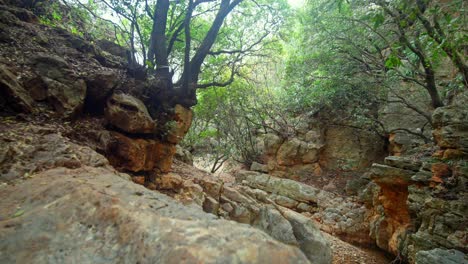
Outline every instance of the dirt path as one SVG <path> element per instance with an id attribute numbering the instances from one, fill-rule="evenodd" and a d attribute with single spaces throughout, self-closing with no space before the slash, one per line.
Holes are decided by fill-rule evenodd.
<path id="1" fill-rule="evenodd" d="M 367 249 L 355 246 L 341 240 L 333 236 L 326 233 L 322 233 L 330 242 L 332 246 L 333 252 L 333 260 L 332 264 L 387 264 L 393 260 L 389 258 L 383 253 L 375 249 Z"/>

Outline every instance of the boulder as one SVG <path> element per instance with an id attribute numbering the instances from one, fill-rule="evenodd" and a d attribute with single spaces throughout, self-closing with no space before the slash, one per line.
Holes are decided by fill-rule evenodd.
<path id="1" fill-rule="evenodd" d="M 254 226 L 264 231 L 272 237 L 284 243 L 292 245 L 299 245 L 294 235 L 292 227 L 288 220 L 283 217 L 280 212 L 273 208 L 269 206 L 265 206 L 260 209 L 259 217 L 256 220 L 253 225 Z"/>
<path id="2" fill-rule="evenodd" d="M 169 142 L 176 144 L 180 142 L 188 131 L 191 125 L 193 113 L 190 109 L 186 108 L 181 105 L 177 104 L 174 109 L 174 116 L 173 121 L 168 122 L 166 125 L 168 125 L 167 140 Z"/>
<path id="3" fill-rule="evenodd" d="M 320 190 L 311 186 L 295 181 L 287 179 L 276 178 L 276 177 L 265 174 L 258 173 L 254 174 L 249 173 L 244 176 L 239 176 L 245 178 L 243 183 L 253 188 L 260 189 L 266 191 L 270 193 L 281 195 L 292 199 L 297 201 L 310 202 L 317 203 L 317 195 Z M 243 173 L 242 171 L 237 174 L 242 175 Z"/>
<path id="4" fill-rule="evenodd" d="M 0 263 L 115 263 L 119 262 L 158 263 L 175 263 L 181 260 L 188 263 L 310 263 L 299 249 L 276 241 L 265 233 L 246 225 L 241 225 L 231 221 L 219 220 L 197 208 L 184 206 L 168 197 L 122 179 L 113 172 L 103 168 L 84 167 L 79 169 L 56 168 L 36 175 L 31 179 L 18 184 L 2 187 L 0 210 L 2 217 L 2 224 L 0 228 L 0 252 L 8 252 L 8 254 L 0 254 Z"/>
<path id="5" fill-rule="evenodd" d="M 183 180 L 180 175 L 172 173 L 166 173 L 168 174 L 163 174 L 156 178 L 155 182 L 158 189 L 162 190 L 166 190 L 177 191 L 182 188 L 183 182 Z"/>
<path id="6" fill-rule="evenodd" d="M 332 251 L 330 246 L 327 240 L 322 236 L 321 232 L 315 225 L 312 220 L 300 214 L 285 208 L 282 212 L 283 217 L 284 217 L 288 220 L 292 227 L 294 235 L 296 238 L 300 248 L 312 263 L 323 264 L 328 264 L 332 263 Z"/>
<path id="7" fill-rule="evenodd" d="M 120 94 L 114 94 L 109 98 L 105 112 L 105 116 L 109 123 L 125 132 L 134 134 L 153 133 L 156 127 L 156 123 L 151 117 L 142 101 L 130 95 L 118 93 Z"/>
<path id="8" fill-rule="evenodd" d="M 16 76 L 8 70 L 6 66 L 0 64 L 0 95 L 8 106 L 12 108 L 17 111 L 26 112 L 28 113 L 33 111 L 34 102 L 28 93 L 16 80 Z M 1 100 L 0 105 L 1 107 Z"/>

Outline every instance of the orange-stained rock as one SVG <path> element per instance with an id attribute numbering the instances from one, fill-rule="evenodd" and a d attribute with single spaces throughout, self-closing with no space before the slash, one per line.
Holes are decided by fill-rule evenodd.
<path id="1" fill-rule="evenodd" d="M 193 114 L 192 110 L 184 107 L 182 105 L 176 104 L 174 112 L 174 122 L 169 124 L 169 129 L 168 134 L 166 139 L 170 142 L 176 144 L 180 142 L 188 131 L 191 125 Z"/>
<path id="2" fill-rule="evenodd" d="M 444 163 L 439 163 L 441 162 L 432 164 L 431 169 L 432 174 L 433 172 L 433 177 L 444 178 L 451 176 L 452 172 L 449 165 Z"/>
<path id="3" fill-rule="evenodd" d="M 456 159 L 461 158 L 467 155 L 466 153 L 461 150 L 457 149 L 446 149 L 443 153 L 442 159 Z"/>
<path id="4" fill-rule="evenodd" d="M 183 182 L 183 180 L 180 175 L 172 173 L 166 173 L 168 174 L 163 174 L 156 178 L 155 182 L 158 189 L 165 190 L 170 190 L 177 191 L 182 188 Z"/>
<path id="5" fill-rule="evenodd" d="M 117 132 L 111 132 L 112 142 L 107 150 L 107 155 L 112 165 L 118 168 L 128 170 L 135 172 L 144 171 L 151 171 L 155 169 L 164 173 L 170 171 L 172 164 L 172 160 L 176 150 L 175 145 L 164 143 L 151 139 L 138 139 L 130 138 Z"/>
<path id="6" fill-rule="evenodd" d="M 138 184 L 143 185 L 145 184 L 145 177 L 143 176 L 134 176 L 133 178 L 132 176 L 132 181 Z"/>

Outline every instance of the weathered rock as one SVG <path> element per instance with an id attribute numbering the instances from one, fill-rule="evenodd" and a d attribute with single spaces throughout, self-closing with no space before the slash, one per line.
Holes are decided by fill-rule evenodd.
<path id="1" fill-rule="evenodd" d="M 220 206 L 219 202 L 213 198 L 209 196 L 208 195 L 205 199 L 205 200 L 203 203 L 203 210 L 208 213 L 215 214 L 213 215 L 218 215 L 218 213 Z"/>
<path id="2" fill-rule="evenodd" d="M 217 219 L 195 208 L 185 207 L 166 196 L 146 189 L 142 186 L 121 179 L 109 170 L 85 167 L 75 170 L 59 168 L 38 174 L 33 178 L 20 184 L 3 187 L 1 194 L 0 212 L 3 217 L 0 229 L 0 252 L 8 252 L 8 254 L 0 254 L 0 263 L 67 263 L 76 261 L 80 263 L 113 263 L 117 262 L 162 263 L 170 263 L 183 259 L 188 263 L 308 263 L 307 259 L 299 249 L 277 242 L 267 235 L 251 227 Z"/>
<path id="3" fill-rule="evenodd" d="M 252 162 L 250 169 L 251 171 L 255 171 L 259 172 L 268 173 L 268 166 L 263 164 L 261 164 L 257 162 Z"/>
<path id="4" fill-rule="evenodd" d="M 177 191 L 182 188 L 183 182 L 183 180 L 180 175 L 179 175 L 172 173 L 166 173 L 168 174 L 163 174 L 156 178 L 155 182 L 157 186 L 158 189 L 163 190 L 168 190 Z"/>
<path id="5" fill-rule="evenodd" d="M 416 254 L 416 258 L 415 263 L 418 264 L 468 264 L 468 256 L 461 252 L 453 249 L 449 250 L 437 248 L 432 250 L 426 251 L 421 251 Z"/>
<path id="6" fill-rule="evenodd" d="M 299 245 L 294 235 L 292 227 L 288 220 L 283 217 L 280 212 L 273 208 L 269 206 L 265 206 L 260 209 L 259 217 L 256 220 L 253 225 L 258 228 L 264 231 L 272 237 L 284 243 L 292 245 Z"/>
<path id="7" fill-rule="evenodd" d="M 275 155 L 282 144 L 283 140 L 281 138 L 274 134 L 266 134 L 264 137 L 264 153 L 267 155 Z"/>
<path id="8" fill-rule="evenodd" d="M 111 96 L 114 89 L 119 82 L 119 78 L 118 72 L 110 71 L 111 70 L 95 73 L 86 77 L 87 92 L 85 100 L 85 110 L 89 112 L 96 113 L 101 113 L 104 111 L 106 99 Z"/>
<path id="9" fill-rule="evenodd" d="M 357 130 L 349 127 L 335 126 L 331 126 L 327 128 L 325 135 L 325 146 L 320 156 L 320 165 L 324 168 L 330 169 L 351 170 L 356 170 L 364 168 L 379 160 L 383 154 L 384 147 L 383 149 L 384 142 L 380 137 L 375 134 L 361 130 Z"/>
<path id="10" fill-rule="evenodd" d="M 187 164 L 192 165 L 193 165 L 193 157 L 191 153 L 187 150 L 183 148 L 179 145 L 176 145 L 176 152 L 174 157 L 179 160 Z"/>
<path id="11" fill-rule="evenodd" d="M 156 127 L 156 123 L 151 117 L 148 112 L 145 105 L 138 99 L 130 95 L 118 93 L 120 94 L 114 94 L 109 98 L 105 112 L 106 119 L 114 126 L 128 133 L 140 134 L 141 133 L 153 133 Z"/>
<path id="12" fill-rule="evenodd" d="M 371 168 L 371 174 L 370 176 L 373 181 L 380 185 L 409 185 L 411 181 L 411 177 L 416 173 L 414 171 L 406 170 L 398 168 L 385 165 L 379 164 L 374 163 Z"/>
<path id="13" fill-rule="evenodd" d="M 298 201 L 309 202 L 317 202 L 317 196 L 319 189 L 292 180 L 286 179 L 280 179 L 270 175 L 257 173 L 258 174 L 247 173 L 247 176 L 241 171 L 236 175 L 241 175 L 237 177 L 245 178 L 244 183 L 252 188 L 261 189 L 270 193 L 281 195 Z"/>
<path id="14" fill-rule="evenodd" d="M 193 113 L 191 110 L 186 108 L 181 105 L 177 104 L 174 109 L 174 121 L 169 122 L 168 132 L 167 137 L 167 141 L 176 144 L 180 142 L 188 131 L 191 125 Z"/>
<path id="15" fill-rule="evenodd" d="M 455 105 L 453 106 L 441 107 L 436 109 L 433 114 L 433 121 L 435 129 L 433 131 L 433 135 L 438 145 L 444 149 L 457 149 L 464 152 L 465 156 L 468 151 L 468 107 L 464 106 Z"/>
<path id="16" fill-rule="evenodd" d="M 110 162 L 115 166 L 119 168 L 136 172 L 143 171 L 149 171 L 156 169 L 162 173 L 166 173 L 170 171 L 172 164 L 172 158 L 175 152 L 175 145 L 162 143 L 155 140 L 147 139 L 133 139 L 116 132 L 111 132 L 112 142 L 108 147 L 106 152 Z"/>
<path id="17" fill-rule="evenodd" d="M 76 114 L 82 109 L 86 93 L 86 83 L 75 74 L 68 63 L 63 59 L 55 55 L 42 53 L 38 53 L 33 59 L 33 65 L 47 87 L 47 95 L 48 99 L 56 111 L 64 116 L 68 116 Z"/>
<path id="18" fill-rule="evenodd" d="M 284 217 L 288 220 L 292 227 L 294 235 L 298 242 L 301 249 L 311 262 L 320 264 L 331 263 L 332 261 L 332 253 L 331 248 L 326 239 L 322 235 L 320 231 L 310 219 L 300 214 L 285 208 L 282 212 L 283 217 Z"/>
<path id="19" fill-rule="evenodd" d="M 395 156 L 387 156 L 384 161 L 386 165 L 403 169 L 407 170 L 418 171 L 419 171 L 420 168 L 422 164 L 421 161 L 405 157 Z"/>
<path id="20" fill-rule="evenodd" d="M 29 177 L 34 173 L 60 166 L 68 168 L 78 168 L 86 165 L 96 167 L 107 166 L 109 163 L 105 157 L 97 153 L 88 147 L 83 147 L 71 142 L 70 140 L 60 135 L 55 133 L 57 128 L 52 126 L 46 127 L 42 126 L 19 124 L 13 124 L 9 125 L 4 124 L 9 128 L 0 133 L 0 174 L 0 181 L 14 181 L 20 179 Z"/>
<path id="21" fill-rule="evenodd" d="M 32 112 L 34 103 L 33 99 L 29 95 L 27 91 L 16 81 L 16 76 L 8 70 L 6 66 L 0 64 L 0 96 L 5 100 L 7 105 L 17 111 L 26 112 Z"/>

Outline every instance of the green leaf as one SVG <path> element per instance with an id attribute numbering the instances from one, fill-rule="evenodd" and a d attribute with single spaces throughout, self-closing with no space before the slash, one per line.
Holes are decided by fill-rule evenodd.
<path id="1" fill-rule="evenodd" d="M 25 213 L 25 211 L 21 209 L 18 209 L 12 217 L 14 218 L 19 217 Z"/>

